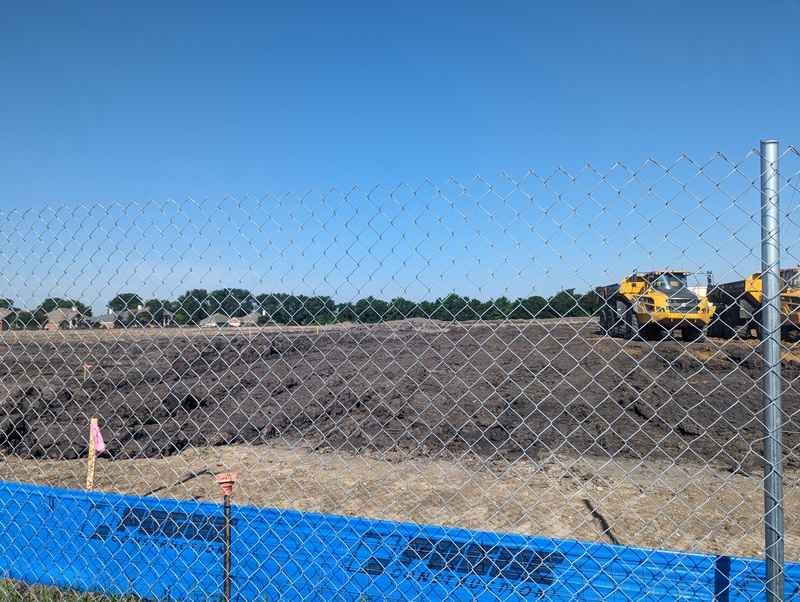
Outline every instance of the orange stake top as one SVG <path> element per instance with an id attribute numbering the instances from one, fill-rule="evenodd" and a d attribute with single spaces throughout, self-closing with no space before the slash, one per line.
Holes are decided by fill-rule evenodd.
<path id="1" fill-rule="evenodd" d="M 233 485 L 238 477 L 238 473 L 224 473 L 216 475 L 217 483 L 221 486 L 224 496 L 228 496 L 232 493 Z"/>

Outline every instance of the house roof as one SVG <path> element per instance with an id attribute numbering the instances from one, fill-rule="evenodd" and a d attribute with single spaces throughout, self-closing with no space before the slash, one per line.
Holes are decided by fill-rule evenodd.
<path id="1" fill-rule="evenodd" d="M 82 317 L 80 313 L 76 310 L 72 309 L 58 308 L 48 313 L 48 318 L 51 322 L 55 323 L 59 323 L 65 320 L 71 320 Z"/>
<path id="2" fill-rule="evenodd" d="M 244 325 L 251 324 L 256 325 L 261 315 L 257 312 L 254 312 L 245 316 L 231 318 L 230 322 Z"/>
<path id="3" fill-rule="evenodd" d="M 58 308 L 47 314 L 49 322 L 59 324 L 64 321 L 70 321 L 77 320 L 87 324 L 95 324 L 100 323 L 98 319 L 94 317 L 84 315 L 74 309 Z"/>
<path id="4" fill-rule="evenodd" d="M 143 313 L 146 312 L 162 314 L 166 314 L 173 315 L 173 312 L 170 312 L 166 309 L 162 307 L 155 310 L 148 306 L 143 306 L 135 309 L 127 310 L 135 314 Z"/>
<path id="5" fill-rule="evenodd" d="M 225 324 L 229 321 L 229 317 L 224 315 L 220 313 L 215 313 L 201 321 L 199 325 L 212 324 Z"/>

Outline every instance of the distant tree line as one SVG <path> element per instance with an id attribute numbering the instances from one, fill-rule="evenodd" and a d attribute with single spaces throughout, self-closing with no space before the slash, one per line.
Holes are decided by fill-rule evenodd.
<path id="1" fill-rule="evenodd" d="M 511 300 L 506 297 L 484 301 L 455 294 L 429 301 L 416 302 L 400 297 L 384 300 L 369 296 L 356 301 L 338 302 L 326 295 L 299 295 L 283 293 L 255 294 L 240 288 L 227 288 L 210 291 L 198 288 L 190 290 L 174 300 L 145 299 L 135 293 L 120 293 L 108 302 L 108 309 L 114 313 L 120 326 L 147 325 L 161 321 L 166 313 L 176 325 L 195 325 L 214 314 L 222 314 L 230 318 L 258 314 L 258 324 L 274 323 L 282 325 L 321 325 L 345 322 L 368 323 L 415 318 L 425 318 L 446 321 L 461 321 L 519 319 L 523 320 L 568 317 L 584 317 L 593 315 L 600 306 L 594 293 L 578 294 L 573 288 L 564 290 L 551 297 L 535 296 Z M 14 309 L 18 326 L 25 328 L 41 328 L 46 324 L 49 313 L 56 308 L 75 309 L 84 316 L 92 316 L 91 308 L 79 300 L 50 297 L 34 310 L 18 310 L 10 299 L 0 299 L 0 308 Z"/>
<path id="2" fill-rule="evenodd" d="M 416 302 L 400 297 L 393 298 L 388 301 L 371 296 L 355 301 L 337 303 L 332 297 L 324 295 L 315 296 L 275 293 L 254 295 L 245 289 L 227 288 L 209 292 L 205 289 L 191 289 L 173 301 L 153 299 L 145 300 L 131 293 L 117 295 L 109 304 L 111 311 L 139 310 L 131 313 L 131 320 L 157 320 L 162 311 L 169 311 L 178 325 L 193 325 L 216 313 L 231 317 L 242 317 L 258 313 L 260 324 L 271 322 L 284 325 L 321 325 L 345 322 L 368 323 L 414 318 L 426 318 L 447 321 L 457 321 L 519 319 L 538 319 L 564 317 L 583 317 L 593 315 L 600 306 L 594 293 L 577 294 L 574 289 L 566 289 L 549 298 L 534 296 L 512 300 L 505 297 L 484 301 L 455 294 L 429 301 Z"/>

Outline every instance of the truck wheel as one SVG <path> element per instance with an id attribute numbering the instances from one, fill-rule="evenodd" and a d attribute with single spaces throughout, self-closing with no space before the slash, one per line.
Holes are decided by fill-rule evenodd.
<path id="1" fill-rule="evenodd" d="M 725 339 L 730 339 L 736 336 L 737 330 L 726 321 L 726 314 L 722 313 L 721 315 L 715 315 L 708 327 L 707 332 L 708 336 L 717 337 Z"/>
<path id="2" fill-rule="evenodd" d="M 725 339 L 731 339 L 737 336 L 737 332 L 738 332 L 737 328 L 728 323 L 729 322 L 722 321 L 720 329 L 721 333 L 721 337 Z"/>
<path id="3" fill-rule="evenodd" d="M 640 329 L 641 336 L 643 340 L 652 340 L 657 341 L 663 339 L 666 333 L 661 327 L 657 324 L 650 323 Z"/>
<path id="4" fill-rule="evenodd" d="M 692 342 L 697 340 L 701 338 L 703 334 L 702 329 L 692 325 L 688 326 L 684 326 L 682 329 L 682 337 L 685 342 Z"/>
<path id="5" fill-rule="evenodd" d="M 639 324 L 638 317 L 631 307 L 626 313 L 626 334 L 625 338 L 631 340 L 639 338 L 640 334 Z"/>
<path id="6" fill-rule="evenodd" d="M 609 314 L 608 310 L 604 308 L 600 310 L 600 324 L 601 330 L 604 334 L 608 334 L 609 330 L 610 322 Z"/>
<path id="7" fill-rule="evenodd" d="M 616 313 L 611 309 L 606 307 L 605 314 L 605 331 L 608 335 L 613 336 L 614 332 L 615 323 L 615 319 Z"/>
<path id="8" fill-rule="evenodd" d="M 611 314 L 611 329 L 612 333 L 619 337 L 625 337 L 627 332 L 628 327 L 626 321 L 625 314 L 618 312 L 620 311 L 613 312 L 612 310 Z"/>
<path id="9" fill-rule="evenodd" d="M 722 338 L 729 339 L 735 338 L 738 332 L 738 327 L 734 325 L 736 321 L 729 321 L 726 317 L 731 314 L 723 314 L 722 320 L 720 320 L 720 330 Z"/>
<path id="10" fill-rule="evenodd" d="M 755 331 L 757 340 L 763 340 L 763 334 L 764 336 L 762 321 L 762 313 L 761 308 L 752 308 L 752 327 Z"/>

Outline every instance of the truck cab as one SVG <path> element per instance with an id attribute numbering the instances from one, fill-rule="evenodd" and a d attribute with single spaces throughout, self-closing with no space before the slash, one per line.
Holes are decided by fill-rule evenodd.
<path id="1" fill-rule="evenodd" d="M 749 336 L 754 330 L 757 338 L 762 339 L 761 319 L 760 315 L 764 300 L 763 293 L 762 272 L 756 272 L 743 279 L 715 285 L 709 292 L 709 297 L 717 307 L 716 317 L 710 329 L 711 336 L 730 338 L 739 335 Z M 800 333 L 800 267 L 780 269 L 780 290 L 781 338 L 787 340 Z"/>
<path id="2" fill-rule="evenodd" d="M 620 284 L 598 287 L 596 291 L 604 306 L 600 314 L 601 327 L 608 333 L 620 333 L 627 338 L 659 338 L 672 331 L 680 330 L 684 341 L 694 341 L 702 336 L 714 312 L 714 308 L 705 296 L 700 297 L 690 289 L 688 282 L 690 272 L 679 270 L 664 270 L 642 273 L 636 273 L 622 280 Z"/>

